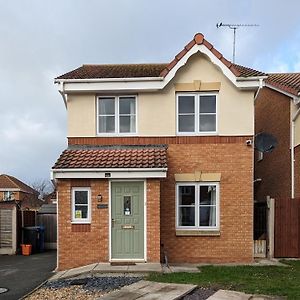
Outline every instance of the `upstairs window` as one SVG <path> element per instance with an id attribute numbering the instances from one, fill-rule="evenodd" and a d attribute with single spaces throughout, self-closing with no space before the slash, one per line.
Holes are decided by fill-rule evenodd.
<path id="1" fill-rule="evenodd" d="M 217 98 L 215 94 L 199 94 L 177 94 L 177 133 L 182 134 L 213 134 L 217 133 Z"/>
<path id="2" fill-rule="evenodd" d="M 136 96 L 106 96 L 104 97 L 98 97 L 98 117 L 97 115 L 98 123 L 98 134 L 129 134 L 136 133 Z"/>

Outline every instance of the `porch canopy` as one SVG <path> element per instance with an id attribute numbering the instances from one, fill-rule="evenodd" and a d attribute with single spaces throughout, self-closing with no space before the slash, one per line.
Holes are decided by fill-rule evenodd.
<path id="1" fill-rule="evenodd" d="M 52 169 L 52 179 L 75 178 L 120 178 L 124 179 L 129 178 L 165 178 L 167 174 L 167 145 L 128 145 L 106 146 L 100 146 L 72 145 L 62 152 Z"/>

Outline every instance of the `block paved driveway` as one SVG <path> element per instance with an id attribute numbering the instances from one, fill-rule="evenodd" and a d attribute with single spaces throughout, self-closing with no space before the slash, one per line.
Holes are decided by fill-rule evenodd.
<path id="1" fill-rule="evenodd" d="M 48 278 L 53 275 L 52 271 L 56 268 L 56 251 L 47 251 L 43 253 L 34 254 L 30 256 L 14 255 L 0 255 L 0 288 L 4 287 L 9 289 L 8 292 L 0 294 L 0 300 L 13 300 L 18 299 L 32 290 Z"/>

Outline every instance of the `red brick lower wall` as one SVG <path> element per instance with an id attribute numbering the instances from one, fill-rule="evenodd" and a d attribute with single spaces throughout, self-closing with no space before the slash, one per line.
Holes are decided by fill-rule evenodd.
<path id="1" fill-rule="evenodd" d="M 169 262 L 251 262 L 253 257 L 253 148 L 245 145 L 246 138 L 242 141 L 239 136 L 235 143 L 197 144 L 169 144 L 168 153 L 168 173 L 167 178 L 162 180 L 154 179 L 147 179 L 147 262 L 160 262 L 160 243 L 162 243 L 167 254 Z M 103 203 L 109 203 L 108 180 L 103 179 L 79 180 L 58 180 L 58 210 L 59 234 L 58 247 L 59 269 L 61 270 L 98 262 L 107 262 L 109 258 L 109 209 L 97 209 L 97 195 L 101 193 L 103 197 Z M 220 190 L 220 236 L 176 236 L 175 219 L 176 204 L 175 195 L 175 184 L 174 173 L 192 173 L 196 171 L 201 171 L 207 173 L 221 173 Z M 90 186 L 92 193 L 92 222 L 90 226 L 71 226 L 71 186 Z"/>
<path id="2" fill-rule="evenodd" d="M 299 144 L 296 148 L 295 146 L 295 197 L 298 198 L 300 197 L 300 146 Z"/>
<path id="3" fill-rule="evenodd" d="M 109 202 L 109 185 L 108 180 L 95 179 L 87 180 L 58 180 L 58 228 L 59 232 L 58 237 L 58 252 L 59 270 L 67 269 L 85 265 L 97 262 L 109 262 L 109 208 L 105 209 L 97 209 L 97 195 L 102 194 L 103 200 L 103 204 Z M 147 185 L 147 262 L 160 262 L 160 181 L 156 179 L 148 179 Z M 91 196 L 92 206 L 91 217 L 92 221 L 90 225 L 82 224 L 71 224 L 71 187 L 91 187 Z"/>
<path id="4" fill-rule="evenodd" d="M 167 253 L 169 262 L 244 262 L 252 261 L 253 257 L 253 190 L 252 186 L 253 176 L 253 168 L 252 163 L 253 151 L 252 147 L 247 147 L 243 141 L 236 144 L 184 145 L 169 145 L 168 154 L 168 178 L 161 183 L 161 240 Z M 213 173 L 216 172 L 221 173 L 220 190 L 220 236 L 214 236 L 198 237 L 192 236 L 176 236 L 175 227 L 175 184 L 174 173 L 192 173 L 196 170 Z"/>

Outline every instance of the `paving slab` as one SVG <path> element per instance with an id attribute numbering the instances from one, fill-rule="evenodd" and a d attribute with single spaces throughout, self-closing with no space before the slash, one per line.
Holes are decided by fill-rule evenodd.
<path id="1" fill-rule="evenodd" d="M 138 264 L 128 266 L 128 272 L 135 272 L 133 273 L 140 272 L 162 272 L 162 267 L 160 263 L 136 263 Z"/>
<path id="2" fill-rule="evenodd" d="M 192 273 L 196 273 L 200 272 L 200 271 L 197 264 L 170 264 L 169 266 L 163 265 L 162 268 L 163 273 L 170 273 L 183 272 Z"/>
<path id="3" fill-rule="evenodd" d="M 135 299 L 144 300 L 156 300 L 160 299 L 167 300 L 172 300 L 179 299 L 190 292 L 197 287 L 196 285 L 186 284 L 159 283 L 155 282 L 151 282 L 143 280 L 128 286 L 126 286 L 117 291 L 110 293 L 99 298 L 99 300 L 113 300 L 117 299 L 122 300 L 137 300 Z"/>
<path id="4" fill-rule="evenodd" d="M 50 278 L 49 281 L 60 279 L 64 279 L 78 276 L 78 275 L 90 273 L 91 271 L 99 264 L 95 263 L 93 264 L 92 264 L 81 267 L 71 269 L 57 272 L 57 273 Z"/>
<path id="5" fill-rule="evenodd" d="M 252 296 L 253 295 L 240 292 L 224 290 L 218 290 L 218 291 L 207 299 L 208 300 L 247 300 L 251 299 Z"/>
<path id="6" fill-rule="evenodd" d="M 113 266 L 109 263 L 98 263 L 96 267 L 93 270 L 93 272 L 106 273 L 115 273 L 113 272 L 119 273 L 128 272 L 128 270 L 129 266 L 123 265 L 125 266 Z"/>

